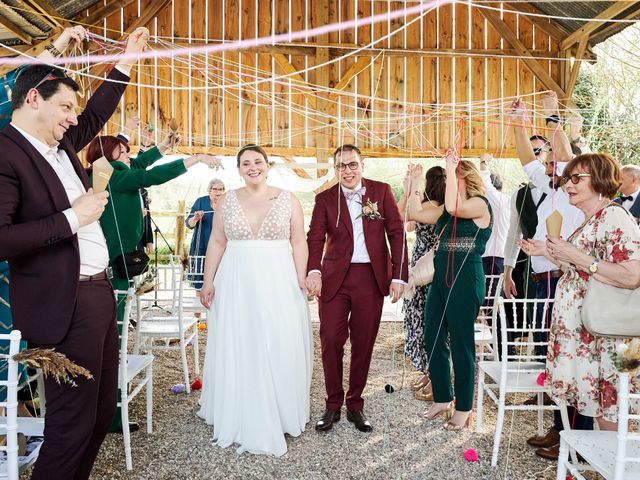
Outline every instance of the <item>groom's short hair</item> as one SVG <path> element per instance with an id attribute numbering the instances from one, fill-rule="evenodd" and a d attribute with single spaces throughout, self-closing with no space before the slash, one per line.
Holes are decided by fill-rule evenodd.
<path id="1" fill-rule="evenodd" d="M 359 159 L 362 160 L 362 155 L 360 149 L 356 146 L 352 144 L 343 144 L 334 151 L 333 158 L 334 162 L 336 164 L 338 155 L 342 154 L 343 152 L 347 152 L 352 151 L 357 153 Z"/>

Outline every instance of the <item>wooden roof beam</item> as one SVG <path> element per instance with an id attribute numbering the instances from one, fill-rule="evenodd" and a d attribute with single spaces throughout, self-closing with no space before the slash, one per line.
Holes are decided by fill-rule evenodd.
<path id="1" fill-rule="evenodd" d="M 33 9 L 33 13 L 37 15 L 46 23 L 54 28 L 71 26 L 67 20 L 61 20 L 61 15 L 53 8 L 48 4 L 47 0 L 24 0 Z"/>
<path id="2" fill-rule="evenodd" d="M 603 20 L 609 20 L 613 19 L 635 5 L 639 3 L 638 1 L 626 1 L 618 1 L 601 13 L 591 21 L 587 22 L 579 29 L 571 34 L 561 42 L 560 47 L 563 51 L 564 50 L 579 42 L 584 37 L 588 37 L 595 31 L 603 25 Z"/>
<path id="3" fill-rule="evenodd" d="M 481 9 L 482 13 L 488 21 L 496 30 L 504 40 L 514 48 L 522 58 L 522 60 L 525 64 L 536 76 L 547 89 L 555 91 L 559 98 L 565 98 L 565 92 L 560 86 L 538 62 L 529 51 L 525 45 L 519 40 L 517 36 L 501 18 L 498 12 L 491 10 L 485 10 Z"/>
<path id="4" fill-rule="evenodd" d="M 59 35 L 62 31 L 62 29 L 55 29 L 50 32 L 50 36 L 46 39 L 27 49 L 23 51 L 24 55 L 31 56 L 35 57 L 44 51 L 45 47 L 52 43 Z M 0 67 L 0 76 L 1 76 L 14 69 L 18 66 L 15 65 L 5 65 Z"/>
<path id="5" fill-rule="evenodd" d="M 1 15 L 0 16 L 0 25 L 1 25 L 16 36 L 20 40 L 29 45 L 32 45 L 34 40 L 32 36 L 22 29 L 22 28 L 15 24 L 7 18 Z"/>
<path id="6" fill-rule="evenodd" d="M 278 53 L 272 55 L 276 62 L 287 76 L 288 79 L 297 84 L 304 87 L 309 92 L 301 92 L 307 99 L 312 107 L 316 109 L 316 96 L 312 92 L 312 88 L 298 72 L 294 66 L 290 63 L 285 55 Z"/>
<path id="7" fill-rule="evenodd" d="M 345 73 L 342 78 L 335 86 L 333 90 L 329 95 L 329 100 L 335 100 L 339 96 L 339 92 L 346 88 L 350 81 L 354 78 L 360 73 L 371 65 L 374 60 L 369 57 L 363 57 L 358 59 L 358 61 L 351 65 L 351 66 Z"/>
<path id="8" fill-rule="evenodd" d="M 506 4 L 507 9 L 516 11 L 525 14 L 524 18 L 548 35 L 559 41 L 561 41 L 568 37 L 570 33 L 563 27 L 552 19 L 548 20 L 542 17 L 526 15 L 530 13 L 545 14 L 542 11 L 530 4 L 525 4 L 517 2 L 510 2 Z"/>
<path id="9" fill-rule="evenodd" d="M 612 23 L 607 26 L 603 29 L 601 29 L 594 33 L 591 37 L 591 41 L 595 44 L 599 43 L 601 38 L 609 38 L 609 32 L 619 27 L 618 23 Z M 621 20 L 629 20 L 640 15 L 640 2 L 639 2 L 627 12 L 624 16 L 620 17 Z"/>
<path id="10" fill-rule="evenodd" d="M 571 98 L 577 79 L 582 61 L 586 51 L 588 43 L 588 37 L 583 37 L 580 42 L 578 48 L 576 56 L 573 64 L 568 82 L 565 88 L 567 98 Z"/>
<path id="11" fill-rule="evenodd" d="M 110 1 L 106 4 L 88 15 L 82 14 L 77 15 L 74 20 L 78 22 L 81 22 L 87 25 L 95 25 L 103 19 L 108 17 L 123 8 L 134 2 L 136 0 L 119 0 L 115 1 Z"/>

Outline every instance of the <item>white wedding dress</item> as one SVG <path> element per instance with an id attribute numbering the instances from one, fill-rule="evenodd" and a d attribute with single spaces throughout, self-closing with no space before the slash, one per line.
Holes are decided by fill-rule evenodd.
<path id="1" fill-rule="evenodd" d="M 303 432 L 310 415 L 309 400 L 312 365 L 312 336 L 309 310 L 306 297 L 299 287 L 290 244 L 291 192 L 281 191 L 254 237 L 235 192 L 229 191 L 222 206 L 224 228 L 228 243 L 215 277 L 215 295 L 208 319 L 208 333 L 199 416 L 213 426 L 213 441 L 224 448 L 238 443 L 238 453 L 247 452 L 280 456 L 288 451 L 284 433 L 297 437 Z"/>

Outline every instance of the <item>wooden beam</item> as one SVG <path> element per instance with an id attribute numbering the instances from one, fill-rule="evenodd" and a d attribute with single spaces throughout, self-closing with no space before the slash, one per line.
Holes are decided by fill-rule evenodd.
<path id="1" fill-rule="evenodd" d="M 291 80 L 295 84 L 303 88 L 302 94 L 306 97 L 310 104 L 315 110 L 316 106 L 316 97 L 312 90 L 312 88 L 298 72 L 294 66 L 290 64 L 285 55 L 277 53 L 272 56 L 286 75 L 288 75 L 287 79 Z"/>
<path id="2" fill-rule="evenodd" d="M 312 177 L 308 174 L 306 170 L 298 168 L 294 168 L 292 169 L 299 177 L 307 179 L 311 179 Z M 280 157 L 283 159 L 285 163 L 290 164 L 294 164 L 296 163 L 291 157 L 284 155 Z"/>
<path id="3" fill-rule="evenodd" d="M 595 44 L 599 43 L 607 38 L 612 34 L 611 31 L 619 28 L 621 26 L 617 23 L 612 23 L 607 26 L 603 29 L 599 30 L 590 36 L 590 44 Z M 640 15 L 640 2 L 638 2 L 636 6 L 632 7 L 631 10 L 627 11 L 624 16 L 619 19 L 626 20 L 634 19 Z"/>
<path id="4" fill-rule="evenodd" d="M 22 41 L 29 45 L 33 45 L 33 37 L 23 30 L 22 28 L 15 24 L 7 18 L 1 15 L 0 16 L 0 24 L 9 31 Z"/>
<path id="5" fill-rule="evenodd" d="M 522 58 L 522 60 L 525 64 L 536 76 L 547 89 L 555 91 L 559 98 L 565 98 L 565 92 L 558 84 L 530 53 L 526 46 L 519 40 L 517 36 L 501 18 L 497 12 L 492 10 L 481 9 L 482 13 L 488 21 L 496 30 L 504 40 L 514 48 Z"/>
<path id="6" fill-rule="evenodd" d="M 574 61 L 568 81 L 565 87 L 566 99 L 570 99 L 574 88 L 576 83 L 582 61 L 581 60 L 585 53 L 588 43 L 588 36 L 584 36 L 581 40 L 578 47 L 577 56 Z"/>
<path id="7" fill-rule="evenodd" d="M 335 100 L 339 96 L 339 92 L 346 88 L 350 81 L 354 78 L 360 73 L 364 70 L 368 68 L 373 62 L 370 58 L 366 57 L 362 57 L 349 68 L 345 73 L 342 78 L 335 86 L 332 91 L 329 95 L 329 100 Z M 334 103 L 333 105 L 338 105 Z"/>
<path id="8" fill-rule="evenodd" d="M 524 18 L 548 35 L 559 41 L 564 40 L 570 33 L 552 19 L 549 21 L 542 17 L 525 15 L 529 13 L 545 13 L 530 4 L 515 2 L 510 2 L 505 5 L 507 9 L 519 12 L 525 14 L 522 18 Z"/>
<path id="9" fill-rule="evenodd" d="M 23 51 L 24 55 L 35 57 L 44 51 L 44 49 L 54 41 L 62 31 L 61 29 L 55 29 L 50 32 L 50 37 Z M 14 69 L 18 67 L 15 65 L 5 65 L 0 67 L 0 76 L 1 76 Z"/>
<path id="10" fill-rule="evenodd" d="M 325 92 L 317 92 L 317 106 L 316 110 L 318 114 L 315 135 L 315 154 L 316 160 L 320 163 L 325 163 L 330 155 L 330 142 L 332 135 L 332 129 L 331 125 L 322 125 L 326 118 L 328 122 L 329 107 L 328 96 Z M 328 48 L 322 46 L 316 46 L 315 65 L 325 65 L 316 69 L 315 73 L 316 83 L 319 87 L 326 89 L 330 87 L 330 73 L 329 66 L 325 64 L 330 61 L 330 53 Z M 333 0 L 315 0 L 315 20 L 313 27 L 319 27 L 329 24 L 329 2 Z M 327 45 L 329 41 L 329 34 L 316 35 L 317 45 Z M 326 174 L 326 170 L 319 170 L 316 174 L 320 177 Z"/>
<path id="11" fill-rule="evenodd" d="M 118 0 L 108 2 L 103 6 L 99 8 L 87 16 L 88 15 L 81 14 L 77 15 L 74 20 L 86 25 L 94 25 L 125 7 L 134 2 L 136 0 Z"/>
<path id="12" fill-rule="evenodd" d="M 70 26 L 69 22 L 65 20 L 61 21 L 60 19 L 61 15 L 53 8 L 48 4 L 47 0 L 25 0 L 33 9 L 35 14 L 36 14 L 52 27 L 63 27 Z"/>
<path id="13" fill-rule="evenodd" d="M 581 28 L 571 34 L 561 42 L 560 46 L 561 50 L 564 50 L 579 42 L 583 37 L 588 37 L 596 30 L 604 25 L 603 20 L 610 20 L 624 12 L 624 11 L 638 3 L 638 1 L 628 1 L 618 1 L 598 15 L 593 21 L 586 22 Z"/>

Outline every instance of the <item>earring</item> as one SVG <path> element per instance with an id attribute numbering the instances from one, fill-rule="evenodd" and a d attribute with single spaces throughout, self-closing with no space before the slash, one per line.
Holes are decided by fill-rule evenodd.
<path id="1" fill-rule="evenodd" d="M 599 201 L 602 201 L 602 195 L 600 192 L 599 197 Z"/>

